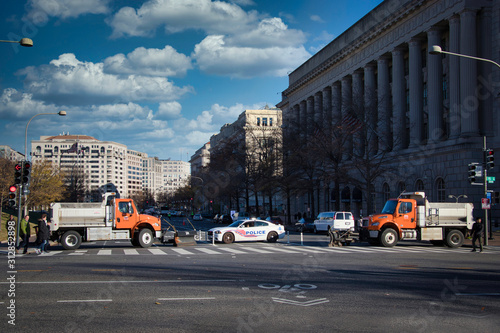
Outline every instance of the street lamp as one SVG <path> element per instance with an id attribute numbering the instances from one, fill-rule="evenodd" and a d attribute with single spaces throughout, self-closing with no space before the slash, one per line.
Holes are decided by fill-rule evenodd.
<path id="1" fill-rule="evenodd" d="M 57 113 L 41 113 L 37 114 L 32 117 L 31 117 L 26 126 L 25 133 L 25 161 L 28 161 L 27 152 L 27 135 L 28 127 L 30 123 L 33 119 L 34 118 L 41 115 L 55 115 L 66 116 L 66 111 L 60 111 Z M 22 194 L 24 186 L 22 183 L 19 188 L 18 214 L 18 221 L 20 222 L 21 220 L 22 204 Z M 18 223 L 17 224 L 16 243 L 16 247 L 20 246 L 19 245 L 19 237 L 18 237 L 20 233 L 20 223 Z"/>
<path id="2" fill-rule="evenodd" d="M 464 195 L 455 196 L 450 194 L 450 195 L 447 196 L 450 198 L 455 198 L 457 204 L 459 199 L 460 198 L 462 197 L 466 199 L 468 198 L 468 196 L 464 194 Z"/>
<path id="3" fill-rule="evenodd" d="M 476 60 L 488 62 L 493 64 L 500 68 L 500 64 L 499 64 L 492 60 L 488 59 L 482 58 L 466 55 L 456 53 L 445 51 L 443 51 L 441 47 L 437 45 L 433 45 L 428 53 L 432 55 L 447 54 Z"/>
<path id="4" fill-rule="evenodd" d="M 34 118 L 41 115 L 55 115 L 66 116 L 66 111 L 60 111 L 57 113 L 40 113 L 33 116 L 28 122 L 26 126 L 25 133 L 25 159 L 28 160 L 27 151 L 27 135 L 28 127 L 30 123 L 33 119 Z"/>
<path id="5" fill-rule="evenodd" d="M 18 43 L 22 46 L 27 47 L 32 47 L 33 45 L 33 41 L 29 38 L 22 38 L 22 39 L 18 41 L 6 40 L 0 40 L 0 42 L 11 43 Z"/>
<path id="6" fill-rule="evenodd" d="M 446 54 L 452 55 L 465 58 L 486 62 L 493 64 L 500 68 L 500 64 L 492 60 L 478 57 L 461 54 L 451 52 L 443 51 L 441 47 L 437 45 L 433 45 L 429 51 L 429 54 L 433 55 Z M 485 233 L 484 241 L 484 245 L 488 246 L 488 215 L 486 207 L 484 210 L 485 217 L 484 220 L 484 235 Z M 484 170 L 484 191 L 486 197 L 488 192 L 487 187 L 487 172 L 488 171 Z M 484 146 L 483 150 L 486 151 L 486 138 L 484 135 Z"/>

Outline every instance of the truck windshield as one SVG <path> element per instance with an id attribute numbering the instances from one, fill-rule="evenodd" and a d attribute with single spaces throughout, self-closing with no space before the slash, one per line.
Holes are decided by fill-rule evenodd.
<path id="1" fill-rule="evenodd" d="M 388 200 L 385 205 L 381 213 L 384 214 L 394 214 L 398 201 L 396 200 Z"/>

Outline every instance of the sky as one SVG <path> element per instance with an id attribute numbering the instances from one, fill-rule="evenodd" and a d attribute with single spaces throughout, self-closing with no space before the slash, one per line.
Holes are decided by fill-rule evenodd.
<path id="1" fill-rule="evenodd" d="M 288 75 L 383 1 L 379 0 L 238 0 L 228 1 L 192 0 L 17 0 L 3 2 L 0 14 L 0 39 L 18 41 L 23 37 L 32 38 L 34 47 L 23 47 L 15 43 L 0 43 L 0 143 L 24 154 L 26 125 L 32 116 L 41 113 L 55 113 L 64 110 L 68 116 L 40 115 L 31 121 L 28 128 L 28 155 L 31 140 L 61 134 L 88 135 L 102 141 L 111 141 L 124 144 L 130 149 L 146 153 L 151 157 L 186 161 L 227 123 L 233 123 L 244 110 L 273 107 L 281 101 L 281 92 L 288 87 Z"/>

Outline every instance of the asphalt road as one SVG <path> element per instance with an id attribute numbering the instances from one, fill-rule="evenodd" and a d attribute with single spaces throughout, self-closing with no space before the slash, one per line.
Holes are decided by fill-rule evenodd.
<path id="1" fill-rule="evenodd" d="M 157 244 L 149 249 L 134 248 L 127 242 L 100 242 L 84 244 L 78 251 L 67 251 L 54 247 L 50 254 L 39 256 L 32 254 L 15 257 L 15 273 L 8 268 L 7 255 L 1 254 L 0 307 L 3 313 L 0 320 L 0 331 L 75 332 L 222 332 L 450 332 L 497 332 L 500 324 L 500 251 L 491 248 L 482 253 L 471 253 L 469 248 L 451 249 L 420 243 L 404 243 L 390 249 L 369 246 L 363 243 L 341 248 L 327 248 L 327 236 L 307 234 L 301 246 L 300 235 L 294 234 L 276 243 L 251 243 L 219 244 L 199 243 L 195 246 L 176 248 L 170 245 Z M 15 328 L 9 324 L 9 304 L 15 300 Z M 15 283 L 6 279 L 15 275 Z M 16 296 L 8 296 L 13 289 Z"/>

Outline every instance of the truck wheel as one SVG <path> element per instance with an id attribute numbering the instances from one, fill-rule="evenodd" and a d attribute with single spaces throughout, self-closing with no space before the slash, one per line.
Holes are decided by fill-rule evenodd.
<path id="1" fill-rule="evenodd" d="M 461 247 L 464 241 L 464 236 L 462 232 L 458 230 L 452 230 L 447 234 L 446 239 L 446 245 L 450 247 L 451 248 L 456 248 Z"/>
<path id="2" fill-rule="evenodd" d="M 146 248 L 151 246 L 153 242 L 153 236 L 151 230 L 144 228 L 139 232 L 139 236 L 138 238 L 139 244 L 142 248 Z"/>
<path id="3" fill-rule="evenodd" d="M 82 240 L 81 236 L 78 232 L 70 230 L 70 231 L 65 232 L 61 238 L 61 244 L 65 250 L 75 250 L 79 248 L 81 244 Z"/>
<path id="4" fill-rule="evenodd" d="M 272 243 L 276 242 L 278 238 L 278 234 L 274 231 L 272 231 L 268 234 L 267 239 L 267 241 L 271 243 Z"/>
<path id="5" fill-rule="evenodd" d="M 395 246 L 398 241 L 398 237 L 397 233 L 394 229 L 388 228 L 383 231 L 380 237 L 380 241 L 383 246 L 386 247 L 391 247 Z"/>
<path id="6" fill-rule="evenodd" d="M 234 240 L 234 235 L 230 232 L 226 232 L 223 236 L 223 241 L 225 244 L 229 244 L 233 242 Z"/>

